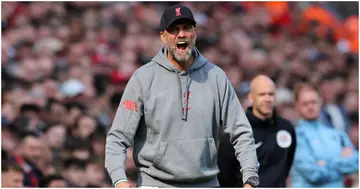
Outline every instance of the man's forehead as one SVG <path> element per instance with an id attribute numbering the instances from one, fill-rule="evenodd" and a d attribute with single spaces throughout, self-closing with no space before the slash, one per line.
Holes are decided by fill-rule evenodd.
<path id="1" fill-rule="evenodd" d="M 311 99 L 311 100 L 315 99 L 318 100 L 319 98 L 319 94 L 316 92 L 312 90 L 308 89 L 302 89 L 304 90 L 300 91 L 299 95 L 299 99 L 306 100 Z"/>
<path id="2" fill-rule="evenodd" d="M 18 175 L 21 176 L 23 175 L 23 172 L 13 169 L 8 170 L 10 171 L 4 172 L 1 174 L 7 174 L 9 176 L 13 177 Z"/>

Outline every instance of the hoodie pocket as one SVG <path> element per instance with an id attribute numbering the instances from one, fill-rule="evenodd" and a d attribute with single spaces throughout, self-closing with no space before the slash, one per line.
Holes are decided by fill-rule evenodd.
<path id="1" fill-rule="evenodd" d="M 168 180 L 184 181 L 182 182 L 197 180 L 210 179 L 216 176 L 218 172 L 217 161 L 217 154 L 215 142 L 213 138 L 204 138 L 200 139 L 196 139 L 180 140 L 164 142 L 161 142 L 159 151 L 156 156 L 153 163 L 152 169 L 152 175 L 161 179 Z"/>

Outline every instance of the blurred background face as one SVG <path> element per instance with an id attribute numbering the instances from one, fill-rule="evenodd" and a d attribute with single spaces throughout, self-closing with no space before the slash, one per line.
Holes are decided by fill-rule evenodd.
<path id="1" fill-rule="evenodd" d="M 37 138 L 32 136 L 27 136 L 24 140 L 21 148 L 22 156 L 26 159 L 34 163 L 38 161 L 42 154 L 42 144 L 40 140 L 40 139 Z"/>
<path id="2" fill-rule="evenodd" d="M 306 120 L 314 120 L 318 119 L 320 113 L 321 105 L 321 101 L 317 92 L 316 92 L 312 90 L 304 89 L 300 91 L 299 95 L 298 100 L 296 103 L 296 109 L 301 118 L 302 118 Z"/>
<path id="3" fill-rule="evenodd" d="M 324 80 L 320 87 L 320 93 L 321 97 L 324 101 L 324 103 L 335 103 L 338 91 L 339 92 L 340 92 L 337 87 L 336 83 L 334 81 L 336 80 L 326 80 L 325 82 Z"/>
<path id="4" fill-rule="evenodd" d="M 96 127 L 96 120 L 95 120 L 92 118 L 87 116 L 83 116 L 80 120 L 78 124 L 78 133 L 79 137 L 83 138 L 87 138 L 95 131 Z"/>
<path id="5" fill-rule="evenodd" d="M 272 83 L 268 82 L 257 82 L 256 86 L 254 87 L 253 88 L 249 95 L 249 99 L 254 111 L 261 115 L 265 117 L 269 117 L 273 114 L 273 110 L 275 105 L 275 87 Z"/>
<path id="6" fill-rule="evenodd" d="M 13 170 L 9 170 L 9 171 L 1 173 L 1 187 L 6 188 L 24 187 L 23 184 L 23 174 L 24 173 Z"/>
<path id="7" fill-rule="evenodd" d="M 6 119 L 6 121 L 10 122 L 14 120 L 16 117 L 17 113 L 15 108 L 12 104 L 8 103 L 4 104 L 3 104 L 1 108 L 2 112 L 2 114 L 1 112 L 2 117 Z"/>
<path id="8" fill-rule="evenodd" d="M 77 186 L 81 187 L 85 187 L 87 184 L 87 178 L 85 177 L 86 173 L 84 169 L 81 169 L 77 167 L 73 166 L 72 166 L 66 170 L 64 176 L 69 181 Z"/>
<path id="9" fill-rule="evenodd" d="M 68 115 L 67 116 L 67 112 L 66 109 L 63 104 L 59 103 L 54 103 L 50 108 L 50 113 L 49 111 L 52 120 L 54 121 L 63 122 L 64 122 L 64 118 L 65 120 Z"/>
<path id="10" fill-rule="evenodd" d="M 65 188 L 66 186 L 65 181 L 63 180 L 53 180 L 49 183 L 48 188 Z"/>
<path id="11" fill-rule="evenodd" d="M 46 132 L 47 140 L 48 141 L 50 146 L 53 147 L 57 148 L 57 149 L 62 147 L 64 143 L 65 138 L 66 130 L 65 126 L 61 125 L 56 125 L 51 128 Z"/>
<path id="12" fill-rule="evenodd" d="M 90 185 L 97 185 L 103 181 L 104 179 L 104 166 L 97 164 L 91 163 L 90 165 L 89 163 L 86 169 L 86 176 Z"/>

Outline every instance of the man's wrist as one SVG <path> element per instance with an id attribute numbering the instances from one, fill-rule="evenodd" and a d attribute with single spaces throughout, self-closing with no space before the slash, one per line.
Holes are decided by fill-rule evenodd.
<path id="1" fill-rule="evenodd" d="M 244 184 L 248 184 L 252 186 L 253 187 L 254 187 L 258 186 L 259 182 L 259 178 L 255 176 L 253 176 L 249 178 Z"/>
<path id="2" fill-rule="evenodd" d="M 121 179 L 117 180 L 114 184 L 114 186 L 115 188 L 117 184 L 121 182 L 128 182 L 128 180 L 126 179 Z"/>

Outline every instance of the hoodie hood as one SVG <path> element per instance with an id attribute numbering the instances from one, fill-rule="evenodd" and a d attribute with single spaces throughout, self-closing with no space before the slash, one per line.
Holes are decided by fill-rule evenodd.
<path id="1" fill-rule="evenodd" d="M 174 76 L 178 78 L 181 95 L 180 93 L 182 104 L 182 118 L 185 122 L 187 119 L 188 107 L 189 89 L 191 82 L 191 73 L 199 69 L 205 65 L 208 61 L 205 57 L 202 56 L 196 47 L 193 48 L 194 63 L 190 66 L 187 70 L 181 71 L 177 68 L 168 60 L 167 55 L 167 49 L 165 45 L 164 47 L 162 47 L 158 53 L 152 60 L 165 69 L 170 72 L 174 72 Z"/>

